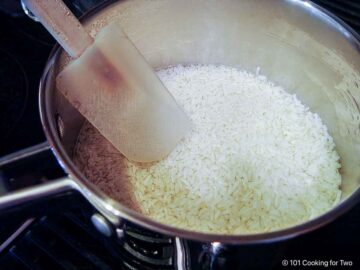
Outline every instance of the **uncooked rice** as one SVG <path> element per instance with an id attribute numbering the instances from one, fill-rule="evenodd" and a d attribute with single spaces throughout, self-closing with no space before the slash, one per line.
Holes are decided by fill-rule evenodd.
<path id="1" fill-rule="evenodd" d="M 157 221 L 177 227 L 196 231 L 231 234 L 246 234 L 272 231 L 295 225 L 313 218 L 327 211 L 339 202 L 341 194 L 340 187 L 341 182 L 339 157 L 335 149 L 335 145 L 325 126 L 318 115 L 311 112 L 296 97 L 270 82 L 264 77 L 229 67 L 208 65 L 209 66 L 196 65 L 192 66 L 176 66 L 158 71 L 158 75 L 191 119 L 193 124 L 192 130 L 181 142 L 167 158 L 154 164 L 142 165 L 132 163 L 124 159 L 113 161 L 121 155 L 113 155 L 113 147 L 89 125 L 92 129 L 79 137 L 80 142 L 75 153 L 75 160 L 82 164 L 82 169 L 90 180 L 100 182 L 104 181 L 111 186 L 108 191 L 119 187 L 117 166 L 121 165 L 122 171 L 126 170 L 127 178 L 131 187 L 125 189 L 133 195 L 126 196 L 137 203 L 134 208 Z M 93 164 L 101 164 L 105 159 L 107 166 L 97 166 L 96 171 L 106 168 L 107 174 L 105 179 L 94 179 Z M 110 195 L 118 200 L 121 195 L 121 185 L 118 193 Z M 109 150 L 112 154 L 104 154 L 104 142 Z M 102 147 L 102 154 L 97 154 L 97 147 Z M 80 157 L 84 155 L 88 155 L 86 159 Z M 90 156 L 87 149 L 92 149 Z"/>

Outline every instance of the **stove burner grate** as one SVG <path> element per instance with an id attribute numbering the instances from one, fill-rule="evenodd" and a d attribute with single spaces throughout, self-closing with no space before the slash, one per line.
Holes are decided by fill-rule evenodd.
<path id="1" fill-rule="evenodd" d="M 27 228 L 17 237 L 0 258 L 0 265 L 5 269 L 13 269 L 26 270 L 30 269 L 45 270 L 77 270 L 84 269 L 88 270 L 97 269 L 105 270 L 118 269 L 130 270 L 175 269 L 174 263 L 175 245 L 173 239 L 164 237 L 153 233 L 131 227 L 126 228 L 126 232 L 123 240 L 121 241 L 110 238 L 105 238 L 99 234 L 84 217 L 89 215 L 80 216 L 69 213 L 56 217 L 44 217 L 38 220 L 31 220 L 27 222 Z"/>

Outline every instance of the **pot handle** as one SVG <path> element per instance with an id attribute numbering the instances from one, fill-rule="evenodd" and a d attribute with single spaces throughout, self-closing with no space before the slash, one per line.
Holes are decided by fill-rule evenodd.
<path id="1" fill-rule="evenodd" d="M 8 218 L 12 215 L 22 215 L 26 218 L 49 214 L 58 212 L 56 208 L 65 208 L 73 204 L 82 196 L 77 190 L 77 185 L 74 181 L 67 177 L 60 167 L 52 153 L 48 143 L 43 143 L 6 156 L 0 159 L 0 219 L 5 217 Z M 62 177 L 44 182 L 44 177 L 47 178 L 50 172 L 57 177 L 62 173 Z M 23 187 L 25 181 L 25 188 L 19 188 L 18 182 L 22 183 L 21 187 Z M 42 183 L 34 186 L 35 180 Z"/>

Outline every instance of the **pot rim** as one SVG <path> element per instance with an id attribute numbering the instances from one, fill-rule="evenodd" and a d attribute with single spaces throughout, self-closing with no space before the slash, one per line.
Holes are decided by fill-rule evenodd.
<path id="1" fill-rule="evenodd" d="M 119 220 L 123 219 L 148 229 L 171 236 L 194 240 L 210 242 L 217 242 L 231 244 L 245 244 L 268 243 L 292 238 L 314 230 L 329 223 L 347 211 L 360 201 L 360 187 L 349 197 L 326 213 L 311 220 L 292 227 L 276 231 L 264 233 L 239 235 L 213 234 L 192 231 L 178 228 L 163 224 L 136 212 L 122 205 L 108 196 L 83 176 L 66 153 L 58 136 L 56 130 L 49 106 L 52 95 L 47 93 L 46 88 L 46 80 L 62 50 L 60 46 L 56 44 L 50 54 L 41 78 L 39 88 L 39 106 L 40 116 L 45 135 L 49 143 L 54 154 L 63 168 L 71 177 L 85 197 L 89 200 L 89 194 L 102 204 L 100 208 L 106 211 Z M 360 53 L 360 35 L 343 21 L 330 12 L 307 0 L 282 0 L 285 2 L 291 2 L 291 4 L 300 6 L 324 20 L 333 28 L 337 29 L 349 43 L 353 44 Z M 106 1 L 81 17 L 82 21 L 100 10 L 116 1 Z M 93 204 L 101 212 L 98 205 Z"/>

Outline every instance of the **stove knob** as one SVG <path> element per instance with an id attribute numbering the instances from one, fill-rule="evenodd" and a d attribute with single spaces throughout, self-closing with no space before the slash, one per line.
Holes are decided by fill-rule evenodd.
<path id="1" fill-rule="evenodd" d="M 112 227 L 111 226 L 107 220 L 101 215 L 97 213 L 96 213 L 92 215 L 91 220 L 94 226 L 99 232 L 105 236 L 110 237 L 113 233 Z"/>

